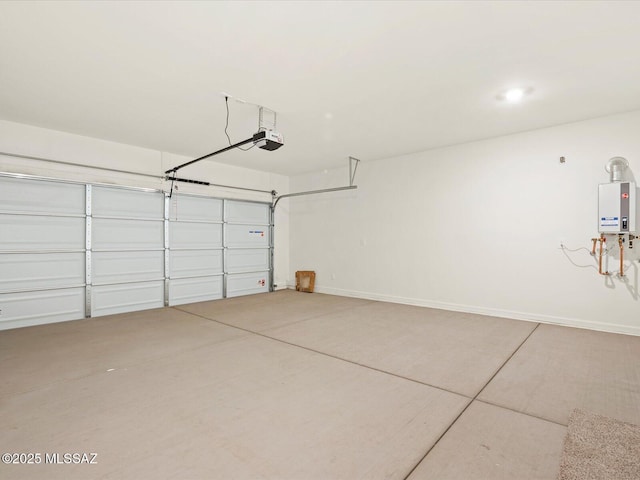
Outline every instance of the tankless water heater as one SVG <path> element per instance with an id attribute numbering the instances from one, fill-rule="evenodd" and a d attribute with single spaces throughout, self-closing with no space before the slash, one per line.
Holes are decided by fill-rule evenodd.
<path id="1" fill-rule="evenodd" d="M 614 182 L 606 184 L 599 184 L 599 232 L 607 234 L 636 233 L 637 223 L 636 185 L 632 182 Z"/>

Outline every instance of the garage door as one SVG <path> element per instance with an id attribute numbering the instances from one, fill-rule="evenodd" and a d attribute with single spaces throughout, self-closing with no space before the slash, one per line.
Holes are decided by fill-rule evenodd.
<path id="1" fill-rule="evenodd" d="M 89 294 L 91 309 L 91 316 L 97 316 L 160 307 L 164 306 L 164 196 L 162 192 L 127 189 L 115 187 L 89 186 L 91 235 L 88 241 L 88 246 L 91 250 L 91 264 Z"/>
<path id="2" fill-rule="evenodd" d="M 5 174 L 0 176 L 0 329 L 98 316 L 251 294 L 269 292 L 272 275 L 272 257 L 270 204 L 187 195 L 168 197 L 160 191 L 101 185 L 93 185 Z"/>
<path id="3" fill-rule="evenodd" d="M 0 328 L 7 328 L 83 318 L 85 314 L 85 234 L 86 230 L 85 199 L 86 189 L 84 185 L 7 177 L 0 177 Z"/>
<path id="4" fill-rule="evenodd" d="M 226 297 L 268 292 L 270 287 L 271 270 L 270 265 L 271 247 L 270 208 L 269 204 L 238 201 L 232 200 L 224 200 L 224 230 Z"/>
<path id="5" fill-rule="evenodd" d="M 167 275 L 169 282 L 169 306 L 223 298 L 223 203 L 222 199 L 184 195 L 180 194 L 169 199 L 169 240 L 168 244 L 169 264 Z"/>

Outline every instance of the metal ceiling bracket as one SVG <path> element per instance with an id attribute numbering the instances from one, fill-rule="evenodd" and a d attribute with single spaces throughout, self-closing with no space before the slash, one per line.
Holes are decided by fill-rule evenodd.
<path id="1" fill-rule="evenodd" d="M 265 130 L 276 130 L 277 120 L 277 116 L 276 112 L 263 106 L 259 106 L 259 114 L 258 131 Z"/>
<path id="2" fill-rule="evenodd" d="M 349 171 L 350 169 L 349 178 L 349 186 L 353 186 L 358 165 L 360 161 L 359 159 L 350 156 L 349 159 Z"/>
<path id="3" fill-rule="evenodd" d="M 280 199 L 298 196 L 302 196 L 325 193 L 340 191 L 358 189 L 357 185 L 353 184 L 359 160 L 353 157 L 349 157 L 349 185 L 347 186 L 308 191 L 298 192 L 286 194 L 278 196 L 274 196 L 273 203 L 273 207 L 274 211 Z"/>

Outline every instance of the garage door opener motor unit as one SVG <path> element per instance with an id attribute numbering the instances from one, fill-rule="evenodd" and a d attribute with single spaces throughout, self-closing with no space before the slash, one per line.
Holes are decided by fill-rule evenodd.
<path id="1" fill-rule="evenodd" d="M 187 166 L 216 155 L 223 153 L 250 143 L 264 150 L 273 151 L 281 147 L 284 143 L 283 136 L 279 132 L 275 131 L 276 119 L 276 113 L 261 106 L 259 108 L 259 126 L 258 131 L 249 138 L 221 149 L 182 164 L 165 171 L 165 180 L 207 185 L 211 184 L 208 182 L 176 177 L 177 171 Z M 268 114 L 272 115 L 271 123 L 265 119 Z"/>

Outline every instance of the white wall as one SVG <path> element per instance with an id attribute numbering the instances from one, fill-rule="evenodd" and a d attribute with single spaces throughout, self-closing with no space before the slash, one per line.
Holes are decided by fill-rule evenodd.
<path id="1" fill-rule="evenodd" d="M 170 185 L 160 179 L 166 170 L 192 159 L 183 156 L 56 131 L 0 120 L 0 172 L 27 174 L 85 182 L 114 184 L 157 189 L 168 191 Z M 213 162 L 206 160 L 180 170 L 180 176 L 225 185 L 230 185 L 269 191 L 274 190 L 284 193 L 289 191 L 289 181 L 288 177 Z M 289 270 L 289 220 L 287 210 L 279 208 L 276 215 L 274 266 L 275 283 L 284 288 Z M 269 202 L 272 196 L 267 194 L 179 183 L 177 192 L 200 194 L 219 197 Z M 152 175 L 156 178 L 121 173 L 109 172 L 89 167 L 85 168 L 17 157 L 10 154 L 23 155 L 99 167 L 105 167 Z"/>
<path id="2" fill-rule="evenodd" d="M 598 276 L 595 259 L 585 250 L 570 252 L 559 249 L 561 242 L 570 248 L 591 247 L 590 239 L 597 235 L 597 184 L 609 182 L 604 166 L 608 159 L 619 154 L 630 161 L 632 173 L 640 174 L 640 111 L 623 114 L 377 161 L 362 162 L 357 173 L 358 190 L 291 199 L 291 285 L 296 270 L 316 270 L 316 291 L 561 324 L 640 335 L 639 263 L 627 261 L 627 279 Z M 292 192 L 347 184 L 349 178 L 345 169 L 295 177 L 291 181 Z M 566 164 L 559 163 L 560 156 L 566 157 Z M 618 268 L 613 261 L 609 269 Z"/>

